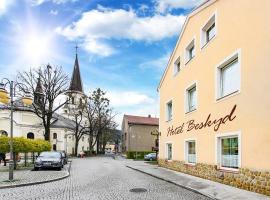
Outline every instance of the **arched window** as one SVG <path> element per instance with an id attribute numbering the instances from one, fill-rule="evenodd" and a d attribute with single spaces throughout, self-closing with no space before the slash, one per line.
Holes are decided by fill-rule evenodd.
<path id="1" fill-rule="evenodd" d="M 53 139 L 57 139 L 57 133 L 53 133 Z"/>
<path id="2" fill-rule="evenodd" d="M 27 138 L 30 139 L 34 139 L 34 133 L 30 132 L 28 133 L 27 134 Z"/>
<path id="3" fill-rule="evenodd" d="M 0 136 L 8 136 L 7 132 L 3 130 L 0 130 Z"/>

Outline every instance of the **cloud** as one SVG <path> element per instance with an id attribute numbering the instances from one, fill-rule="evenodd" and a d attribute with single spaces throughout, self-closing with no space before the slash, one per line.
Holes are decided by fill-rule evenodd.
<path id="1" fill-rule="evenodd" d="M 110 100 L 110 104 L 114 107 L 123 107 L 134 106 L 144 104 L 152 104 L 156 101 L 155 100 L 147 95 L 140 92 L 134 91 L 108 91 L 106 95 Z"/>
<path id="2" fill-rule="evenodd" d="M 62 4 L 70 2 L 75 2 L 79 0 L 29 0 L 29 2 L 30 2 L 32 6 L 38 6 L 46 2 L 51 2 L 55 4 Z"/>
<path id="3" fill-rule="evenodd" d="M 105 43 L 106 40 L 116 40 L 125 39 L 130 40 L 152 42 L 178 35 L 186 17 L 182 15 L 176 16 L 170 14 L 164 15 L 156 15 L 149 17 L 141 17 L 137 15 L 135 11 L 131 9 L 127 10 L 106 8 L 99 5 L 97 9 L 89 11 L 83 13 L 80 19 L 65 27 L 57 27 L 56 32 L 70 40 L 82 41 L 84 48 L 90 52 L 98 55 L 109 56 L 115 52 L 114 48 Z M 95 50 L 96 47 L 99 50 Z"/>
<path id="4" fill-rule="evenodd" d="M 53 15 L 58 15 L 58 11 L 56 10 L 50 10 L 50 14 Z"/>
<path id="5" fill-rule="evenodd" d="M 110 99 L 110 103 L 118 115 L 115 117 L 115 121 L 117 122 L 119 126 L 117 127 L 121 129 L 121 125 L 123 117 L 124 114 L 142 116 L 148 116 L 149 114 L 154 117 L 160 116 L 159 115 L 159 106 L 158 97 L 154 98 L 142 92 L 134 91 L 108 91 L 106 95 Z"/>
<path id="6" fill-rule="evenodd" d="M 150 60 L 142 63 L 138 66 L 142 69 L 153 69 L 159 71 L 157 72 L 162 72 L 165 68 L 169 59 L 170 55 L 171 54 L 167 53 L 166 54 L 156 59 Z"/>
<path id="7" fill-rule="evenodd" d="M 0 0 L 0 16 L 4 15 L 8 10 L 11 5 L 13 5 L 14 1 L 15 0 Z"/>
<path id="8" fill-rule="evenodd" d="M 205 0 L 155 0 L 156 6 L 156 11 L 160 13 L 164 13 L 173 9 L 177 9 L 181 8 L 184 9 L 188 9 L 193 8 L 197 6 Z"/>

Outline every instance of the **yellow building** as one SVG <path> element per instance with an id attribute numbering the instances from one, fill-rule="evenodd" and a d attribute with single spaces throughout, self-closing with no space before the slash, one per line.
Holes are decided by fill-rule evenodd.
<path id="1" fill-rule="evenodd" d="M 188 15 L 174 50 L 159 84 L 160 102 L 160 147 L 159 164 L 162 166 L 252 191 L 270 195 L 270 105 L 270 95 L 268 89 L 270 85 L 270 21 L 270 0 L 264 0 L 257 1 L 249 0 L 208 0 L 195 9 Z"/>

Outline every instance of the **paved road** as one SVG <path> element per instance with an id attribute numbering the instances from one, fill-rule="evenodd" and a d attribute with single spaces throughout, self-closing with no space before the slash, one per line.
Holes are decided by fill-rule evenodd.
<path id="1" fill-rule="evenodd" d="M 114 160 L 109 157 L 98 157 L 94 158 L 76 159 L 72 162 L 71 175 L 69 178 L 59 181 L 38 185 L 29 186 L 17 188 L 5 189 L 0 189 L 0 200 L 35 200 L 41 199 L 56 200 L 113 200 L 117 199 L 126 200 L 143 200 L 147 199 L 152 200 L 171 200 L 175 199 L 179 200 L 208 200 L 208 198 L 166 182 L 141 173 L 125 167 L 124 162 L 120 160 Z M 147 192 L 141 193 L 133 193 L 129 191 L 133 188 L 143 188 L 147 189 Z"/>

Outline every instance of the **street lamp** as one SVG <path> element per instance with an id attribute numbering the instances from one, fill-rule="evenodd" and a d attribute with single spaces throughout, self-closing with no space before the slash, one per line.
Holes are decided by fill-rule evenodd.
<path id="1" fill-rule="evenodd" d="M 9 79 L 5 78 L 1 81 L 0 86 L 0 102 L 6 104 L 10 103 L 10 109 L 11 113 L 10 122 L 10 138 L 9 142 L 10 146 L 10 152 L 9 171 L 9 181 L 13 181 L 13 172 L 14 168 L 13 157 L 13 116 L 14 106 L 14 102 L 13 98 L 14 98 L 16 93 L 16 89 L 18 89 L 18 91 L 22 91 L 26 94 L 24 95 L 26 96 L 22 97 L 22 101 L 24 105 L 29 106 L 31 105 L 33 101 L 30 94 L 26 88 L 28 88 L 22 83 L 11 81 Z M 7 91 L 5 88 L 8 84 L 10 86 L 9 97 Z"/>

